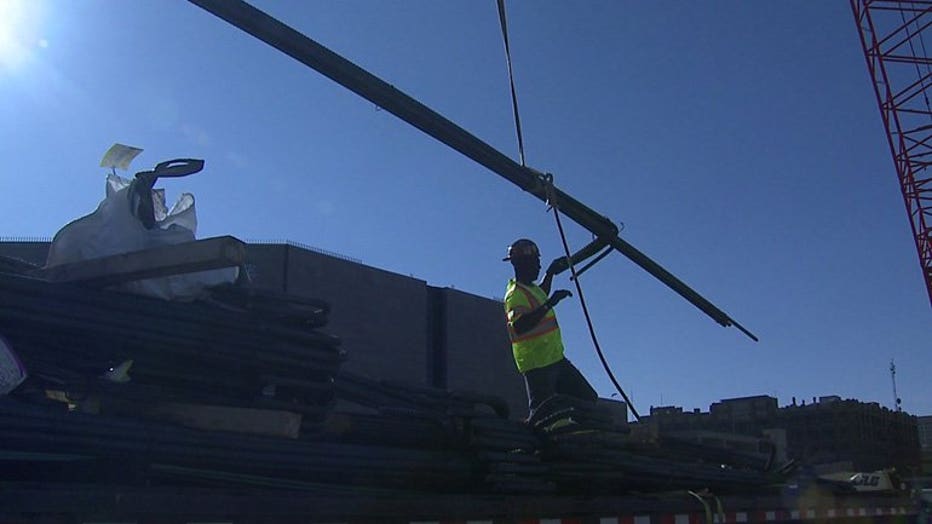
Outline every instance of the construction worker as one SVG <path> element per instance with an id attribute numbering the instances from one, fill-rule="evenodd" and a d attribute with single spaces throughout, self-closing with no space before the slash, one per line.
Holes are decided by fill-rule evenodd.
<path id="1" fill-rule="evenodd" d="M 588 401 L 595 401 L 599 396 L 578 370 L 564 355 L 564 347 L 554 308 L 559 302 L 573 295 L 567 290 L 561 289 L 556 291 L 548 298 L 554 273 L 563 259 L 557 259 L 550 265 L 540 285 L 534 284 L 540 273 L 540 253 L 536 244 L 529 239 L 519 239 L 509 246 L 507 255 L 502 261 L 510 261 L 514 269 L 514 279 L 509 280 L 504 303 L 508 330 L 517 367 L 524 377 L 528 396 L 529 410 L 528 420 L 532 419 L 540 404 L 555 394 L 567 395 Z"/>

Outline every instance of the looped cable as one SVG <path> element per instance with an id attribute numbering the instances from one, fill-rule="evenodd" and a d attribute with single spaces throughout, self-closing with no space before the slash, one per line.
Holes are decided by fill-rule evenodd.
<path id="1" fill-rule="evenodd" d="M 641 417 L 632 402 L 624 391 L 611 370 L 598 341 L 585 299 L 580 281 L 572 257 L 559 215 L 559 207 L 553 185 L 553 176 L 550 172 L 543 176 L 548 205 L 552 208 L 569 268 L 571 272 L 571 279 L 575 285 L 591 338 L 601 363 L 604 369 L 618 392 L 626 402 L 636 420 L 640 421 Z"/>

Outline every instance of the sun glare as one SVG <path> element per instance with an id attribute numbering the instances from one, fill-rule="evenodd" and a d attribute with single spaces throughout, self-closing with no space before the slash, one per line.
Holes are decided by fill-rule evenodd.
<path id="1" fill-rule="evenodd" d="M 11 71 L 16 69 L 26 62 L 35 48 L 39 43 L 30 40 L 33 28 L 29 27 L 33 18 L 26 8 L 31 2 L 24 0 L 0 0 L 0 71 Z"/>

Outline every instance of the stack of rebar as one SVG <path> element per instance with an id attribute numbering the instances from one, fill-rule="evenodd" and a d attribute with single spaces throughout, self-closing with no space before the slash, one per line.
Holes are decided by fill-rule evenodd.
<path id="1" fill-rule="evenodd" d="M 710 456 L 727 459 L 727 455 L 699 446 L 693 447 L 691 454 L 684 454 L 681 449 L 666 448 L 662 441 L 646 444 L 633 441 L 626 434 L 608 431 L 576 431 L 569 429 L 550 434 L 542 451 L 543 460 L 550 466 L 562 491 L 582 493 L 612 493 L 632 491 L 694 490 L 711 489 L 726 492 L 743 491 L 778 482 L 783 472 L 773 471 L 725 461 L 710 460 Z"/>
<path id="2" fill-rule="evenodd" d="M 503 418 L 508 418 L 508 408 L 504 400 L 498 397 L 471 392 L 449 391 L 444 389 L 419 386 L 384 380 L 378 380 L 347 372 L 342 370 L 336 378 L 336 390 L 340 398 L 360 405 L 372 408 L 384 413 L 393 412 L 429 413 L 437 415 L 451 415 L 474 416 L 480 414 L 494 414 Z"/>
<path id="3" fill-rule="evenodd" d="M 507 405 L 499 398 L 472 392 L 454 391 L 375 380 L 341 371 L 336 380 L 337 398 L 373 409 L 380 414 L 369 419 L 364 415 L 344 413 L 337 415 L 345 428 L 340 439 L 375 444 L 439 446 L 460 450 L 474 462 L 473 490 L 518 493 L 552 492 L 554 485 L 548 478 L 548 468 L 538 457 L 539 439 L 528 425 L 507 418 Z M 368 425 L 374 431 L 364 431 Z"/>
<path id="4" fill-rule="evenodd" d="M 305 325 L 252 312 L 249 305 L 224 302 L 223 308 L 216 304 L 167 302 L 129 294 L 66 284 L 53 284 L 37 279 L 0 273 L 0 333 L 9 341 L 30 372 L 32 386 L 41 390 L 59 390 L 76 399 L 100 392 L 141 402 L 145 400 L 175 400 L 247 407 L 282 407 L 304 414 L 308 420 L 321 421 L 334 397 L 333 379 L 345 357 L 339 346 L 339 339 L 306 325 L 320 326 L 326 323 L 327 307 L 302 310 Z M 122 364 L 128 367 L 129 382 L 123 377 L 107 375 Z"/>
<path id="5" fill-rule="evenodd" d="M 0 398 L 0 481 L 108 482 L 183 485 L 257 486 L 305 490 L 360 489 L 422 491 L 426 493 L 547 493 L 551 492 L 610 493 L 638 490 L 755 486 L 773 480 L 753 463 L 728 464 L 716 462 L 729 457 L 683 442 L 643 444 L 629 438 L 598 405 L 556 396 L 525 422 L 509 420 L 505 401 L 493 396 L 396 383 L 352 374 L 339 369 L 345 357 L 337 338 L 322 331 L 330 308 L 318 301 L 231 288 L 217 290 L 208 301 L 188 303 L 169 302 L 72 284 L 58 284 L 0 271 L 0 332 L 26 366 L 31 377 L 8 397 Z M 224 412 L 251 421 L 252 427 L 230 429 Z M 277 432 L 255 427 L 269 420 L 283 420 L 283 429 Z M 182 420 L 193 412 L 195 418 L 216 417 L 217 425 Z"/>
<path id="6" fill-rule="evenodd" d="M 173 476 L 175 481 L 198 482 L 210 478 L 249 483 L 247 479 L 263 478 L 349 485 L 459 491 L 467 486 L 474 465 L 461 454 L 451 450 L 420 450 L 365 446 L 193 430 L 136 419 L 70 412 L 62 404 L 28 405 L 12 399 L 0 400 L 0 438 L 7 463 L 21 466 L 4 468 L 4 480 L 35 480 L 37 462 L 45 479 L 50 474 L 49 465 L 54 464 L 54 480 L 106 481 L 139 479 L 152 482 L 154 472 Z"/>
<path id="7" fill-rule="evenodd" d="M 0 447 L 6 466 L 0 479 L 21 480 L 153 482 L 281 486 L 356 486 L 371 489 L 422 489 L 432 491 L 488 491 L 490 465 L 515 463 L 478 456 L 490 444 L 469 442 L 468 420 L 478 417 L 506 422 L 507 408 L 501 398 L 395 383 L 339 372 L 345 356 L 338 339 L 321 331 L 330 308 L 323 302 L 232 288 L 216 290 L 207 302 L 187 303 L 170 302 L 72 284 L 55 284 L 21 275 L 0 272 L 0 331 L 30 372 L 30 379 L 8 398 L 0 399 Z M 300 415 L 296 433 L 290 439 L 251 430 L 239 433 L 182 427 L 176 418 L 160 418 L 167 406 L 187 408 L 222 407 Z M 519 431 L 513 441 L 491 446 L 499 450 L 527 442 L 531 433 Z M 338 396 L 343 404 L 354 404 L 363 411 L 334 412 Z M 525 460 L 533 460 L 528 449 Z"/>
<path id="8" fill-rule="evenodd" d="M 520 493 L 548 493 L 554 491 L 556 485 L 552 482 L 549 467 L 541 461 L 539 454 L 541 439 L 522 422 L 486 416 L 469 418 L 466 422 L 465 429 L 469 447 L 474 450 L 481 465 L 482 480 L 497 492 Z"/>

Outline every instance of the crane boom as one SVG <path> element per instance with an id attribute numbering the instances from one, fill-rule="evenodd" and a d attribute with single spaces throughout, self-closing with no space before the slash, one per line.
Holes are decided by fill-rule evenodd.
<path id="1" fill-rule="evenodd" d="M 929 158 L 932 153 L 932 108 L 928 97 L 932 91 L 932 59 L 926 51 L 924 37 L 932 33 L 932 2 L 913 0 L 850 0 L 863 51 L 900 185 L 930 303 L 932 305 L 932 173 Z"/>
<path id="2" fill-rule="evenodd" d="M 541 173 L 521 165 L 436 112 L 372 74 L 287 25 L 242 0 L 188 0 L 194 4 L 304 64 L 398 117 L 513 183 L 543 201 L 547 200 L 546 181 Z M 722 326 L 734 326 L 757 342 L 756 337 L 721 310 L 636 248 L 618 236 L 618 228 L 612 221 L 555 187 L 553 191 L 562 213 L 634 262 L 701 310 Z"/>

